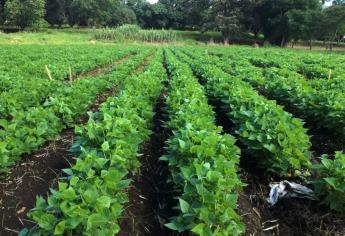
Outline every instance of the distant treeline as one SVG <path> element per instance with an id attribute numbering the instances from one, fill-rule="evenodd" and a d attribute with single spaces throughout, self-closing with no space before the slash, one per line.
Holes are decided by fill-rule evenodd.
<path id="1" fill-rule="evenodd" d="M 22 29 L 29 27 L 40 27 L 49 25 L 60 27 L 65 25 L 74 26 L 101 27 L 114 27 L 126 24 L 136 24 L 143 28 L 157 28 L 198 30 L 202 31 L 211 30 L 219 30 L 226 40 L 244 32 L 249 32 L 256 36 L 262 36 L 272 44 L 283 45 L 288 42 L 300 40 L 317 40 L 340 41 L 345 34 L 345 0 L 331 0 L 327 4 L 327 0 L 160 0 L 155 4 L 151 4 L 144 0 L 0 0 L 0 24 L 6 26 L 16 26 Z"/>

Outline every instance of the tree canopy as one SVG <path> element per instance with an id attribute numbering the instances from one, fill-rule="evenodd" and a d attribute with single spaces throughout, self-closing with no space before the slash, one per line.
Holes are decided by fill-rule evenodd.
<path id="1" fill-rule="evenodd" d="M 136 24 L 144 28 L 166 28 L 196 30 L 204 31 L 209 30 L 216 30 L 222 32 L 224 38 L 230 38 L 244 32 L 256 35 L 262 34 L 266 40 L 273 44 L 282 45 L 292 40 L 307 40 L 316 39 L 333 40 L 341 38 L 345 33 L 345 0 L 197 0 L 160 0 L 155 4 L 151 4 L 144 0 L 0 0 L 0 24 L 18 26 L 22 28 L 30 27 L 44 20 L 51 25 L 60 26 L 67 24 L 71 26 L 113 27 L 125 24 Z M 332 3 L 330 7 L 325 7 L 324 2 Z"/>

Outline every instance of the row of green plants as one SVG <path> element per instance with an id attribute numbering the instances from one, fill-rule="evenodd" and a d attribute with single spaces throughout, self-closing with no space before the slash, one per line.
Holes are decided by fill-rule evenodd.
<path id="1" fill-rule="evenodd" d="M 163 82 L 166 78 L 165 70 L 162 63 L 163 52 L 159 50 L 154 58 L 140 75 L 130 77 L 124 81 L 123 88 L 118 96 L 109 98 L 101 107 L 100 112 L 91 114 L 88 123 L 75 129 L 79 137 L 72 148 L 78 152 L 76 163 L 64 171 L 68 176 L 59 181 L 57 189 L 52 189 L 47 200 L 38 196 L 35 208 L 28 214 L 38 225 L 30 230 L 24 229 L 20 235 L 114 235 L 120 231 L 119 221 L 128 199 L 125 193 L 131 182 L 128 178 L 129 172 L 136 173 L 140 165 L 138 158 L 140 144 L 149 138 L 151 123 L 154 115 L 153 108 L 163 89 Z"/>
<path id="2" fill-rule="evenodd" d="M 211 107 L 208 103 L 203 87 L 199 83 L 188 66 L 178 61 L 171 51 L 166 50 L 166 64 L 171 80 L 166 102 L 169 121 L 165 124 L 174 134 L 167 140 L 167 155 L 163 156 L 162 160 L 167 161 L 171 172 L 171 179 L 179 193 L 179 214 L 170 221 L 166 226 L 171 229 L 181 232 L 187 230 L 196 235 L 206 236 L 217 235 L 238 235 L 244 233 L 244 226 L 240 217 L 236 212 L 238 196 L 237 192 L 241 190 L 243 184 L 237 175 L 240 150 L 235 144 L 235 139 L 228 134 L 222 135 L 222 128 L 215 125 L 215 117 Z"/>
<path id="3" fill-rule="evenodd" d="M 310 149 L 311 145 L 309 137 L 302 121 L 293 117 L 274 101 L 268 100 L 264 97 L 258 94 L 250 85 L 239 78 L 226 73 L 217 66 L 217 58 L 205 55 L 199 52 L 192 53 L 188 50 L 184 50 L 189 56 L 178 51 L 176 52 L 179 57 L 191 65 L 196 74 L 205 84 L 206 90 L 210 98 L 219 104 L 219 105 L 233 123 L 235 132 L 238 138 L 246 147 L 249 153 L 256 157 L 259 165 L 271 171 L 280 176 L 308 176 L 311 164 L 310 160 L 311 154 Z"/>
<path id="4" fill-rule="evenodd" d="M 345 59 L 344 55 L 336 54 L 306 53 L 306 55 L 292 51 L 282 51 L 275 49 L 265 49 L 263 50 L 259 49 L 251 50 L 247 48 L 241 48 L 241 49 L 234 47 L 234 48 L 222 50 L 217 48 L 210 50 L 210 54 L 217 55 L 225 59 L 230 59 L 233 61 L 245 61 L 250 68 L 252 64 L 259 69 L 257 70 L 267 69 L 271 69 L 277 72 L 283 76 L 289 76 L 298 77 L 302 80 L 308 79 L 308 84 L 313 88 L 317 90 L 326 91 L 331 90 L 338 93 L 343 94 L 345 90 L 345 81 L 344 76 L 345 70 L 343 66 Z"/>
<path id="5" fill-rule="evenodd" d="M 287 105 L 293 109 L 298 116 L 313 123 L 315 128 L 324 128 L 333 136 L 343 138 L 345 137 L 345 98 L 344 91 L 340 88 L 345 86 L 341 82 L 342 79 L 336 80 L 340 85 L 338 89 L 327 89 L 324 80 L 313 80 L 314 86 L 311 86 L 309 81 L 307 81 L 295 73 L 285 69 L 271 68 L 260 69 L 252 65 L 245 59 L 239 58 L 235 60 L 223 57 L 219 65 L 226 71 L 235 76 L 247 81 L 253 86 L 270 98 L 275 99 L 282 104 Z"/>
<path id="6" fill-rule="evenodd" d="M 72 56 L 69 54 L 61 57 L 61 59 L 56 59 L 56 70 L 51 65 L 49 71 L 51 72 L 56 71 L 60 77 L 55 77 L 55 79 L 51 81 L 48 79 L 48 75 L 45 71 L 44 61 L 53 59 L 55 50 L 49 50 L 47 54 L 43 53 L 39 54 L 34 46 L 32 52 L 25 48 L 24 52 L 20 52 L 21 54 L 27 51 L 28 55 L 23 57 L 28 61 L 25 63 L 20 60 L 13 65 L 11 62 L 11 69 L 6 77 L 10 80 L 3 80 L 1 76 L 0 79 L 3 83 L 10 82 L 4 85 L 3 90 L 0 95 L 0 119 L 4 119 L 9 120 L 14 117 L 14 113 L 23 112 L 32 107 L 41 106 L 50 97 L 57 96 L 68 87 L 72 86 L 70 82 L 64 79 L 68 77 L 65 73 L 69 70 L 66 61 Z M 70 61 L 73 70 L 77 67 L 83 68 L 84 71 L 92 66 L 96 67 L 102 63 L 105 64 L 111 60 L 112 62 L 137 51 L 133 48 L 130 47 L 118 48 L 114 51 L 115 48 L 108 48 L 113 50 L 102 49 L 108 52 L 106 53 L 102 53 L 98 50 L 89 50 L 94 53 L 100 52 L 100 55 L 94 57 L 93 59 L 90 52 L 84 55 L 82 50 L 78 54 L 74 49 L 70 51 L 66 50 L 70 53 L 73 52 L 77 55 L 74 57 L 80 61 Z M 31 53 L 36 53 L 47 59 L 30 58 Z M 3 65 L 9 66 L 9 64 L 5 63 Z M 79 68 L 78 73 L 82 72 Z M 30 64 L 32 68 L 28 69 Z M 40 73 L 46 73 L 41 75 Z M 58 50 L 58 48 L 53 49 Z"/>
<path id="7" fill-rule="evenodd" d="M 305 53 L 305 51 L 299 51 L 272 49 L 265 48 L 252 50 L 253 49 L 242 47 L 232 47 L 228 49 L 224 49 L 216 48 L 212 51 L 218 55 L 223 56 L 227 56 L 231 55 L 232 59 L 238 58 L 247 59 L 255 66 L 263 68 L 272 68 L 270 67 L 285 69 L 296 72 L 307 79 L 325 79 L 342 77 L 345 72 L 343 65 L 345 58 L 342 54 L 328 54 L 315 52 Z"/>
<path id="8" fill-rule="evenodd" d="M 68 127 L 73 127 L 79 117 L 87 111 L 87 109 L 97 95 L 115 86 L 119 86 L 126 77 L 143 63 L 144 59 L 151 53 L 151 49 L 147 48 L 143 48 L 137 55 L 117 66 L 115 66 L 111 72 L 98 78 L 90 77 L 85 78 L 75 81 L 72 86 L 67 86 L 63 88 L 53 97 L 48 98 L 42 106 L 33 107 L 28 109 L 24 112 L 21 111 L 13 112 L 13 118 L 9 121 L 2 119 L 0 121 L 0 172 L 5 172 L 9 166 L 15 163 L 15 161 L 19 160 L 21 155 L 25 153 L 29 153 L 35 150 L 46 141 L 54 138 L 60 133 L 63 128 Z"/>
<path id="9" fill-rule="evenodd" d="M 63 80 L 69 76 L 69 67 L 71 67 L 72 73 L 73 75 L 82 73 L 112 62 L 117 59 L 117 51 L 122 51 L 126 48 L 129 50 L 135 47 L 120 45 L 99 45 L 84 44 L 82 45 L 1 45 L 0 52 L 0 86 L 0 92 L 7 91 L 19 84 L 20 85 L 26 81 L 31 79 L 38 80 L 49 80 L 44 66 L 47 65 L 54 80 Z"/>
<path id="10" fill-rule="evenodd" d="M 323 79 L 313 80 L 309 81 L 309 85 L 316 90 L 320 91 L 327 91 L 331 90 L 340 93 L 341 95 L 344 94 L 345 90 L 345 77 L 343 76 L 345 74 L 344 72 L 343 75 L 338 77 L 330 79 Z"/>
<path id="11" fill-rule="evenodd" d="M 142 30 L 139 26 L 135 25 L 123 25 L 116 28 L 107 28 L 97 31 L 94 36 L 96 40 L 109 40 L 117 42 L 139 41 L 148 42 L 152 42 L 150 43 L 156 42 L 160 43 L 165 42 L 173 42 L 178 39 L 178 35 L 176 31 L 172 30 L 166 30 L 162 29 L 160 30 L 152 29 L 148 30 L 148 29 Z"/>
<path id="12" fill-rule="evenodd" d="M 334 156 L 323 155 L 317 163 L 310 166 L 310 171 L 315 174 L 306 180 L 308 184 L 313 185 L 316 194 L 321 200 L 321 202 L 327 205 L 333 210 L 345 213 L 345 154 L 341 152 L 336 152 Z M 276 80 L 276 77 L 264 77 L 261 70 L 254 67 L 244 60 L 239 59 L 235 60 L 227 60 L 216 58 L 210 59 L 211 62 L 223 69 L 233 76 L 245 80 L 249 82 L 259 89 L 263 93 L 267 93 L 268 88 L 272 89 L 273 97 L 278 98 L 282 97 L 281 88 L 285 91 L 293 91 L 293 88 L 303 85 L 301 88 L 309 88 L 304 91 L 300 90 L 294 94 L 306 94 L 306 91 L 312 91 L 308 86 L 308 82 L 303 79 L 298 81 L 291 78 L 292 82 L 286 82 L 290 79 L 288 75 L 292 73 L 288 70 L 280 71 L 280 74 L 286 74 L 286 77 Z M 317 108 L 315 104 L 307 110 L 317 112 Z M 301 102 L 306 102 L 313 96 L 305 96 Z M 271 83 L 275 83 L 275 87 L 270 87 Z M 290 106 L 295 106 L 296 104 L 289 103 Z M 305 103 L 310 105 L 313 103 Z"/>
<path id="13" fill-rule="evenodd" d="M 267 68 L 272 68 L 277 71 L 281 72 L 284 77 L 287 72 L 290 76 L 299 77 L 302 79 L 307 79 L 309 85 L 315 89 L 320 90 L 332 90 L 336 91 L 340 93 L 344 93 L 345 89 L 345 81 L 344 77 L 345 69 L 343 69 L 343 63 L 345 62 L 345 58 L 338 55 L 327 56 L 323 55 L 324 56 L 318 55 L 318 57 L 326 57 L 325 60 L 331 65 L 325 66 L 322 62 L 314 61 L 308 61 L 309 58 L 304 60 L 308 60 L 302 65 L 298 66 L 293 66 L 294 64 L 299 62 L 299 58 L 289 58 L 289 55 L 284 55 L 284 57 L 275 55 L 270 55 L 264 54 L 264 56 L 261 54 L 257 55 L 250 52 L 246 52 L 246 57 L 251 64 L 257 67 L 266 69 Z M 230 56 L 225 53 L 221 55 L 226 58 Z M 230 59 L 234 59 L 232 55 Z"/>

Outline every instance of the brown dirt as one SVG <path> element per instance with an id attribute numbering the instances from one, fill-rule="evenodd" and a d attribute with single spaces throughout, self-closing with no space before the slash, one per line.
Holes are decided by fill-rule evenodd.
<path id="1" fill-rule="evenodd" d="M 80 79 L 84 77 L 97 77 L 103 74 L 105 74 L 111 71 L 114 66 L 121 64 L 128 59 L 133 56 L 133 54 L 129 54 L 119 59 L 114 62 L 112 62 L 90 70 L 85 72 L 74 75 L 72 75 L 72 80 Z M 69 80 L 69 78 L 66 78 L 66 80 Z"/>
<path id="2" fill-rule="evenodd" d="M 141 167 L 138 174 L 132 177 L 133 182 L 131 186 L 128 190 L 129 202 L 124 213 L 124 217 L 121 221 L 121 230 L 118 236 L 140 236 L 149 235 L 166 236 L 177 235 L 163 225 L 168 222 L 168 219 L 174 215 L 172 208 L 178 204 L 173 198 L 176 193 L 174 192 L 173 185 L 167 183 L 169 172 L 168 167 L 166 162 L 159 161 L 159 159 L 165 152 L 165 142 L 168 136 L 167 132 L 163 127 L 163 121 L 164 117 L 162 109 L 163 107 L 163 94 L 159 100 L 155 108 L 156 113 L 153 120 L 153 133 L 148 141 L 141 146 L 141 151 L 143 155 L 141 157 Z"/>
<path id="3" fill-rule="evenodd" d="M 310 128 L 308 132 L 308 133 L 311 137 L 312 148 L 313 154 L 314 156 L 319 157 L 324 154 L 328 154 L 332 156 L 333 156 L 335 151 L 345 151 L 345 145 L 342 140 L 342 139 L 330 136 L 331 135 L 326 134 L 323 132 L 317 131 Z"/>
<path id="4" fill-rule="evenodd" d="M 244 192 L 240 192 L 239 195 L 237 212 L 242 216 L 242 219 L 246 227 L 246 231 L 245 235 L 253 236 L 262 235 L 261 224 L 261 215 L 258 209 L 254 207 L 253 206 L 251 201 L 250 200 L 250 196 L 248 195 Z"/>
<path id="5" fill-rule="evenodd" d="M 317 203 L 319 202 L 301 199 L 282 199 L 273 207 L 269 206 L 266 201 L 269 191 L 269 181 L 263 174 L 260 176 L 259 172 L 253 173 L 243 172 L 244 181 L 249 185 L 245 189 L 245 194 L 250 197 L 252 205 L 261 216 L 263 235 L 303 236 L 326 235 L 345 236 L 345 219 L 344 215 L 337 214 L 322 206 Z"/>
<path id="6" fill-rule="evenodd" d="M 0 236 L 15 235 L 24 227 L 28 227 L 32 226 L 31 221 L 27 219 L 26 213 L 34 206 L 36 195 L 41 195 L 45 196 L 48 192 L 50 187 L 55 183 L 61 173 L 61 169 L 67 168 L 70 165 L 69 162 L 73 162 L 73 158 L 68 151 L 74 139 L 74 134 L 72 129 L 67 129 L 62 132 L 59 139 L 49 142 L 39 150 L 29 155 L 25 155 L 22 159 L 22 163 L 11 169 L 11 172 L 8 177 L 0 182 Z"/>
<path id="7" fill-rule="evenodd" d="M 151 54 L 145 58 L 143 63 L 137 68 L 135 70 L 132 74 L 134 75 L 139 73 L 144 70 L 145 67 L 152 58 L 154 57 L 155 53 L 153 53 Z"/>

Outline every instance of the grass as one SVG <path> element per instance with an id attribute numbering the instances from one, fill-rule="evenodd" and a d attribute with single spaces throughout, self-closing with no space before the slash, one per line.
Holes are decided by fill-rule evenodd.
<path id="1" fill-rule="evenodd" d="M 88 43 L 92 43 L 92 35 L 93 30 L 89 29 L 85 30 L 70 29 L 66 29 L 58 30 L 49 29 L 44 31 L 36 32 L 26 32 L 12 33 L 6 34 L 4 33 L 0 33 L 0 44 L 73 44 Z"/>
<path id="2" fill-rule="evenodd" d="M 8 44 L 12 45 L 27 44 L 51 45 L 76 44 L 102 44 L 119 43 L 111 40 L 96 40 L 94 35 L 102 33 L 102 29 L 83 29 L 65 28 L 63 29 L 44 29 L 37 32 L 2 33 L 0 30 L 0 45 Z M 164 37 L 162 42 L 153 42 L 158 44 L 165 43 L 171 44 L 171 43 L 183 45 L 203 44 L 208 42 L 212 39 L 216 42 L 222 43 L 222 38 L 221 33 L 212 31 L 205 32 L 195 31 L 173 31 L 177 38 L 175 42 L 165 42 Z M 287 47 L 286 49 L 309 51 L 309 47 L 301 44 L 296 44 L 294 49 Z M 325 50 L 325 48 L 316 43 L 312 51 L 317 52 L 330 52 Z M 333 46 L 333 53 L 337 53 L 344 54 L 344 47 L 339 47 Z M 244 34 L 239 37 L 246 39 L 253 40 L 254 35 Z M 129 42 L 123 39 L 120 43 L 124 43 L 141 44 L 146 42 L 134 41 Z M 234 44 L 238 43 L 242 45 L 241 40 L 230 42 Z M 266 46 L 269 48 L 277 48 L 272 46 Z M 258 38 L 262 40 L 262 36 Z"/>

